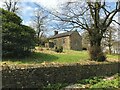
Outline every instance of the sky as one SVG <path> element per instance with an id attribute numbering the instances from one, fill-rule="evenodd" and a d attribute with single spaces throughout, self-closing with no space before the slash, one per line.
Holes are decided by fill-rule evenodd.
<path id="1" fill-rule="evenodd" d="M 36 2 L 37 3 L 42 7 L 47 10 L 51 11 L 55 10 L 59 10 L 59 5 L 64 3 L 68 1 L 70 1 L 68 0 L 34 0 L 28 1 L 30 0 L 23 0 L 25 1 L 21 1 L 23 2 L 21 3 L 25 10 L 22 11 L 22 18 L 26 21 L 23 21 L 23 25 L 24 24 L 28 25 L 30 22 L 30 20 L 29 20 L 32 15 L 33 17 L 33 11 L 36 9 L 34 8 L 38 8 L 32 3 Z M 76 1 L 74 0 L 70 0 L 71 1 Z M 29 17 L 28 15 L 29 12 Z"/>
<path id="2" fill-rule="evenodd" d="M 28 25 L 30 21 L 31 16 L 33 16 L 33 12 L 37 7 L 33 4 L 36 3 L 37 3 L 41 6 L 45 8 L 47 9 L 45 10 L 57 10 L 60 8 L 58 6 L 63 3 L 64 3 L 70 0 L 22 0 L 21 0 L 20 5 L 22 7 L 20 13 L 21 14 L 17 14 L 24 20 L 23 23 L 23 24 Z M 0 7 L 2 7 L 2 3 L 1 2 L 5 1 L 6 0 L 1 0 L 3 1 L 0 1 Z M 74 1 L 76 0 L 71 0 L 70 1 Z"/>
<path id="3" fill-rule="evenodd" d="M 31 20 L 33 15 L 34 15 L 34 10 L 37 9 L 37 6 L 33 4 L 36 2 L 37 3 L 42 7 L 47 10 L 51 11 L 58 10 L 59 11 L 60 10 L 59 7 L 60 5 L 68 1 L 72 2 L 73 1 L 77 1 L 75 0 L 21 0 L 20 5 L 21 9 L 18 15 L 23 19 L 23 20 L 22 24 L 27 25 L 31 25 L 32 24 Z M 106 0 L 109 2 L 113 2 L 117 0 L 115 0 Z M 2 4 L 0 0 L 0 7 L 2 7 Z M 113 18 L 116 19 L 118 20 L 118 17 Z M 3 3 L 3 0 L 2 1 Z M 112 7 L 112 4 L 111 5 Z"/>

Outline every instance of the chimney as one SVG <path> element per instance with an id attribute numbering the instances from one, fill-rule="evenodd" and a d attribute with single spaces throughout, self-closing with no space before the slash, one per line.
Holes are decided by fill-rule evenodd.
<path id="1" fill-rule="evenodd" d="M 58 31 L 54 31 L 54 35 L 57 35 L 58 33 Z"/>

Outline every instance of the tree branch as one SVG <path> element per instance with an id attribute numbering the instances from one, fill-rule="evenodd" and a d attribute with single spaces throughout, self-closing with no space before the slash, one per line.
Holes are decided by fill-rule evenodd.
<path id="1" fill-rule="evenodd" d="M 119 26 L 120 24 L 120 23 L 115 20 L 111 20 L 114 22 L 118 24 Z"/>

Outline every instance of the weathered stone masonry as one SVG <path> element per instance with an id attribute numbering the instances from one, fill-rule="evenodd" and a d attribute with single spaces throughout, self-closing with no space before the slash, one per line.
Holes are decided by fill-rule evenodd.
<path id="1" fill-rule="evenodd" d="M 49 67 L 49 64 L 48 66 L 30 67 L 29 66 L 23 69 L 24 68 L 6 68 L 6 70 L 3 66 L 4 69 L 2 71 L 2 82 L 3 88 L 40 88 L 49 83 L 73 83 L 79 80 L 90 77 L 91 76 L 112 75 L 116 73 L 120 72 L 119 68 L 118 68 L 120 65 L 120 63 L 106 63 L 104 64 L 83 65 L 79 64 L 67 65 L 59 65 L 61 66 L 55 65 Z"/>

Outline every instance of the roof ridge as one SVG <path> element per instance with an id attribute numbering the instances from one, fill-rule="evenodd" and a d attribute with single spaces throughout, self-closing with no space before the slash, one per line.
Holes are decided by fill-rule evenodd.
<path id="1" fill-rule="evenodd" d="M 51 38 L 57 38 L 67 36 L 69 36 L 74 32 L 76 31 L 67 31 L 69 32 L 60 33 L 49 38 L 53 39 Z"/>

